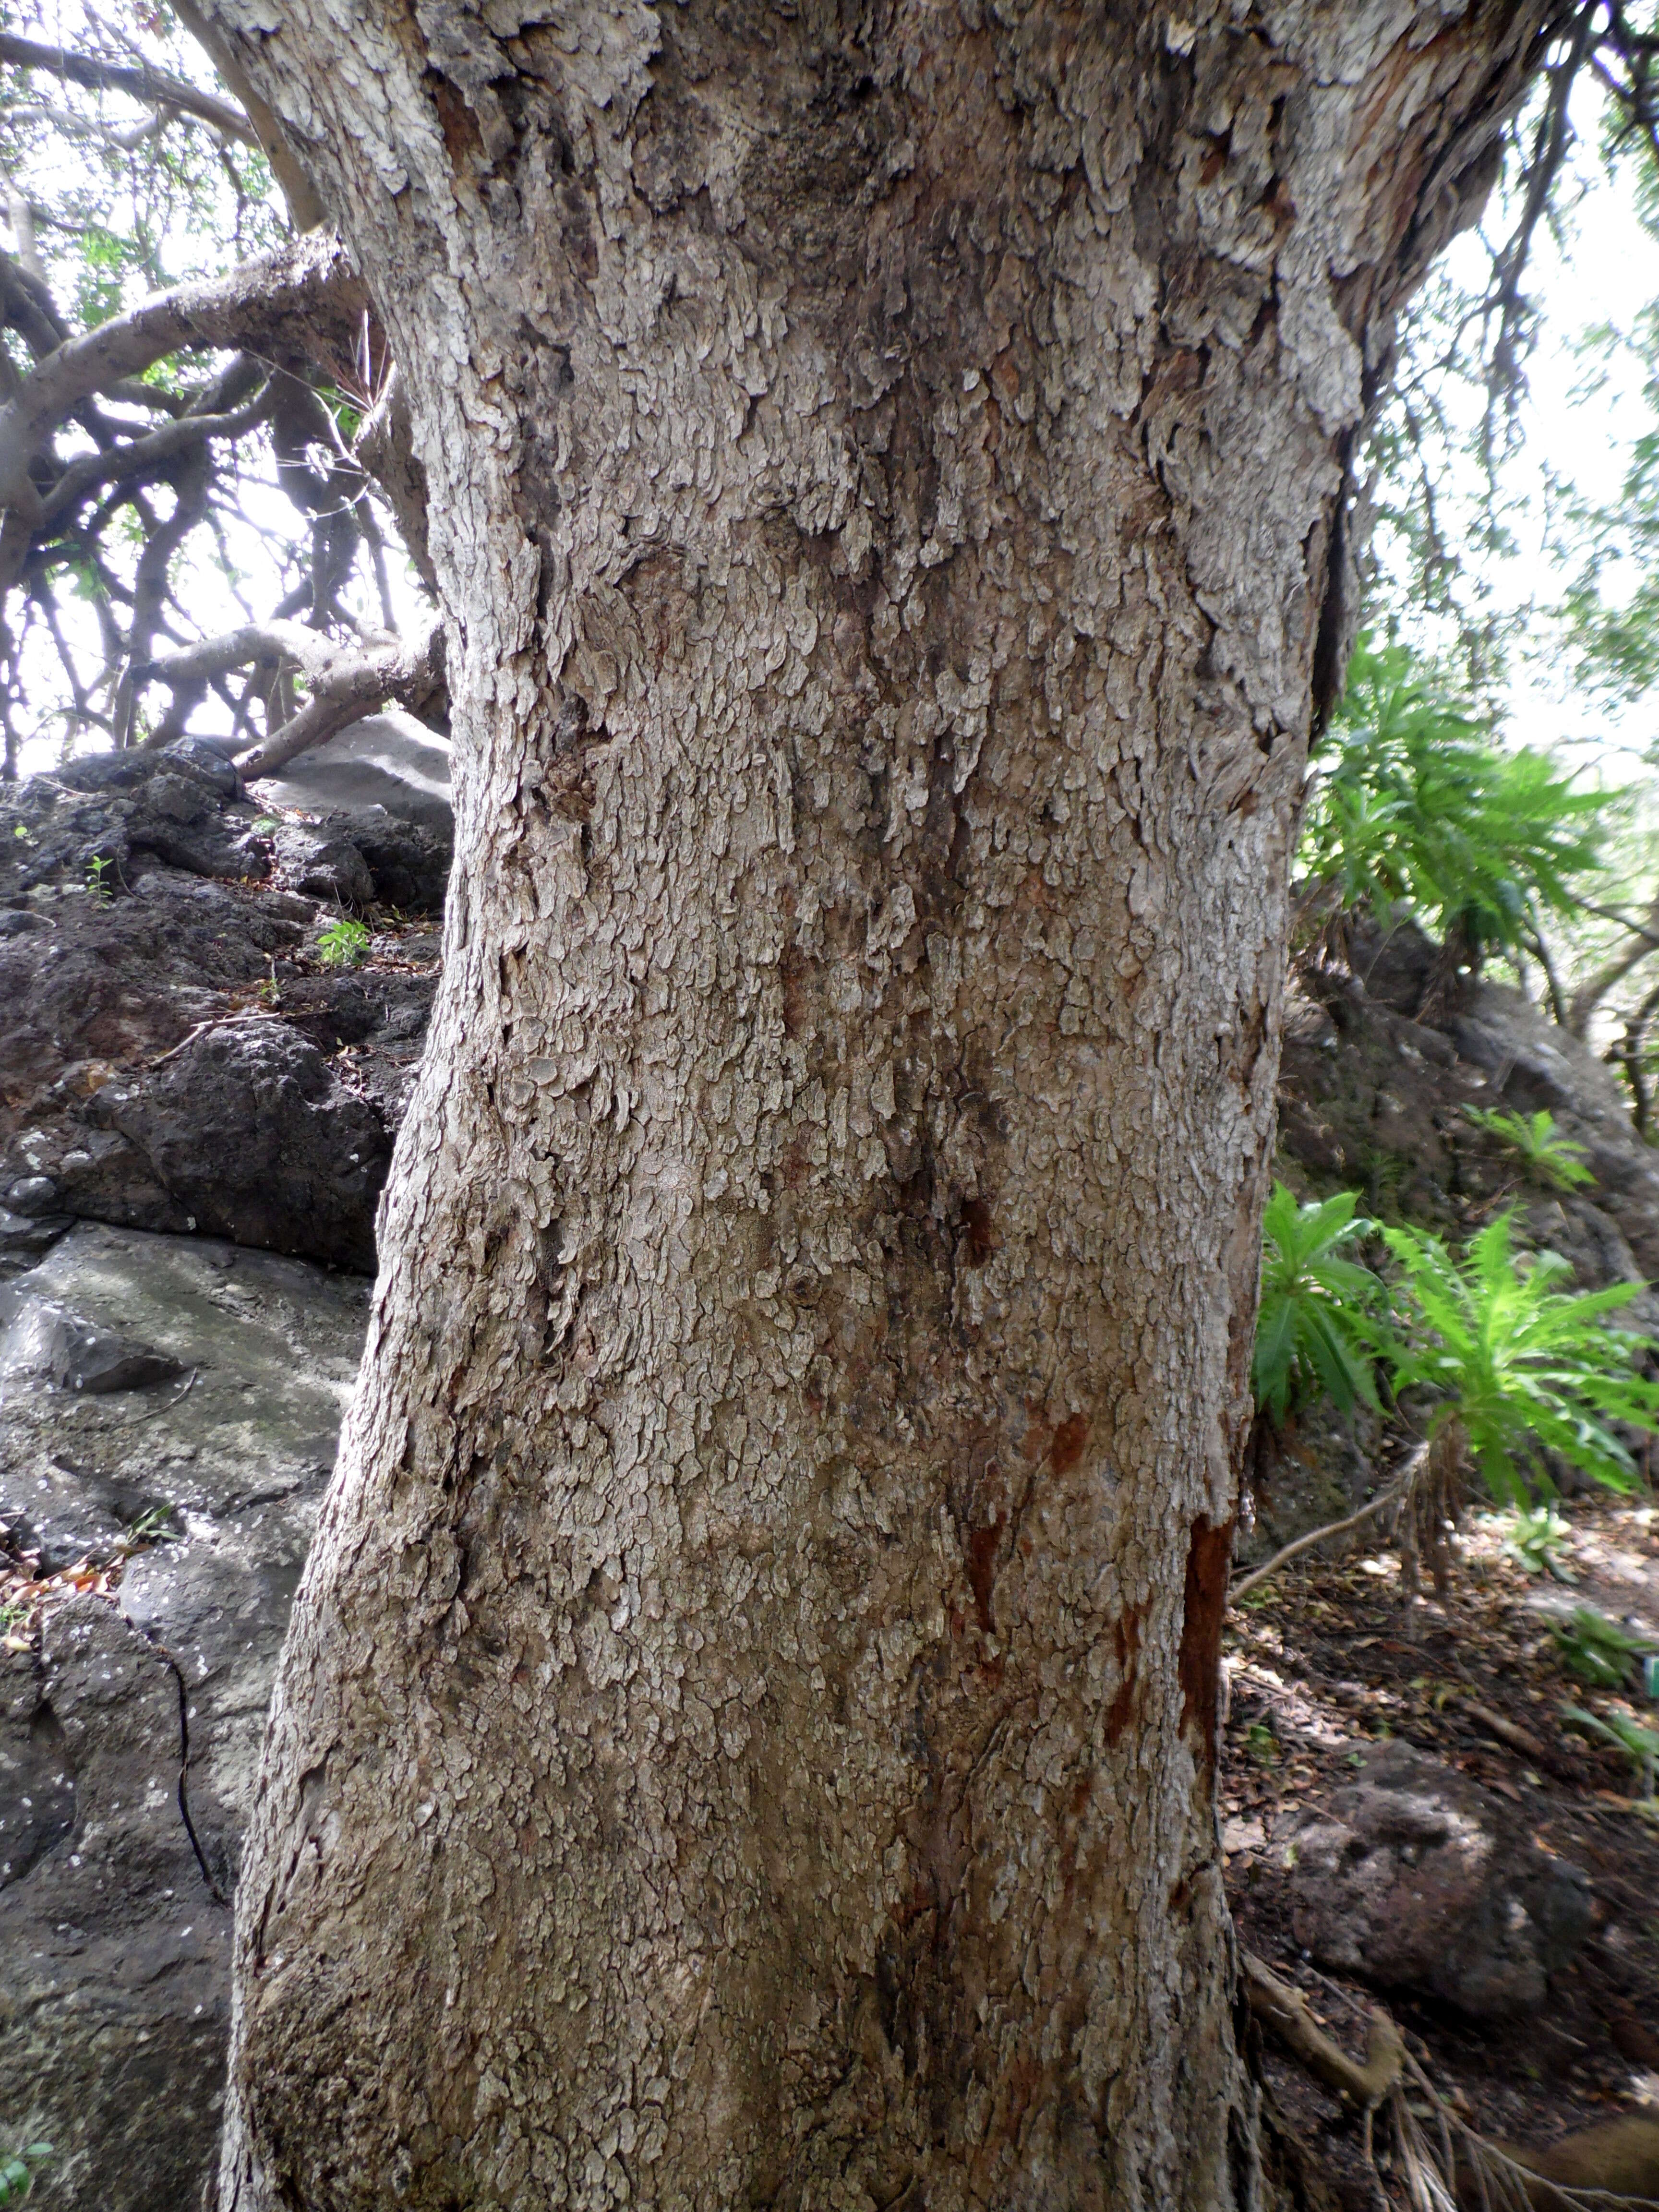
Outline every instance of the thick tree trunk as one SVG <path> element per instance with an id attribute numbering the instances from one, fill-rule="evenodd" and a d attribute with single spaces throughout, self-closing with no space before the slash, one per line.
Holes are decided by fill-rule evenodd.
<path id="1" fill-rule="evenodd" d="M 384 1270 L 359 1396 L 287 1650 L 239 1907 L 238 2028 L 222 2203 L 264 2207 L 1243 2208 L 1256 2187 L 1212 1810 L 1216 1675 L 1275 1077 L 1286 863 L 1316 677 L 1340 665 L 1344 459 L 1386 350 L 1388 309 L 1489 177 L 1493 134 L 1536 55 L 1540 5 L 1438 0 L 1097 9 L 645 5 L 222 1 L 218 14 L 345 225 L 407 374 L 450 629 L 460 822 L 441 998 L 383 1217 Z"/>

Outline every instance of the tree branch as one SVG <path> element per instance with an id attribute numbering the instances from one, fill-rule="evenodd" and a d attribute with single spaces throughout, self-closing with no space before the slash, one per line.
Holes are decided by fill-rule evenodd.
<path id="1" fill-rule="evenodd" d="M 147 66 L 130 67 L 111 64 L 10 34 L 0 33 L 0 63 L 23 68 L 37 68 L 88 89 L 119 92 L 143 104 L 169 108 L 203 121 L 224 136 L 251 146 L 258 146 L 258 136 L 246 115 L 234 106 L 167 72 Z"/>
<path id="2" fill-rule="evenodd" d="M 361 317 L 365 300 L 343 246 L 333 236 L 313 232 L 283 247 L 243 263 L 223 277 L 182 285 L 59 345 L 36 365 L 11 403 L 0 414 L 0 502 L 38 525 L 42 510 L 40 495 L 28 471 L 45 437 L 80 403 L 185 347 L 203 346 L 292 356 L 314 350 L 318 337 L 344 337 Z"/>
<path id="3" fill-rule="evenodd" d="M 101 484 L 123 482 L 160 467 L 210 439 L 234 439 L 257 425 L 270 410 L 269 386 L 243 407 L 225 414 L 187 416 L 169 422 L 148 434 L 124 442 L 108 452 L 83 456 L 69 465 L 42 503 L 42 521 L 50 524 Z"/>
<path id="4" fill-rule="evenodd" d="M 238 757 L 236 764 L 246 780 L 266 775 L 392 701 L 413 708 L 428 702 L 442 685 L 444 647 L 442 626 L 435 623 L 422 640 L 361 654 L 339 653 L 331 670 L 314 680 L 312 696 L 292 719 L 261 744 Z"/>

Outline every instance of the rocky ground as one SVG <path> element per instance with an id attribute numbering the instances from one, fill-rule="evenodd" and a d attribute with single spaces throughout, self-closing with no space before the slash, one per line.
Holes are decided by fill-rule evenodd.
<path id="1" fill-rule="evenodd" d="M 361 1350 L 374 1266 L 374 1212 L 418 1058 L 436 977 L 449 836 L 426 744 L 411 790 L 363 742 L 344 784 L 349 808 L 320 806 L 303 776 L 248 794 L 210 747 L 88 762 L 0 794 L 0 2113 L 8 2141 L 51 2140 L 35 2201 L 108 2212 L 180 2212 L 197 2203 L 216 2134 L 228 2018 L 230 1904 L 273 1668 Z"/>
<path id="2" fill-rule="evenodd" d="M 0 793 L 0 2124 L 57 2146 L 37 2187 L 42 2206 L 177 2212 L 195 2203 L 216 2134 L 227 2021 L 229 1907 L 271 1673 L 359 1352 L 372 1284 L 374 1209 L 435 988 L 447 838 L 441 747 L 383 717 L 342 757 L 249 794 L 211 747 L 91 762 Z M 1358 2056 L 1370 2007 L 1384 2003 L 1450 2106 L 1491 2135 L 1534 2144 L 1659 2094 L 1659 1838 L 1629 1765 L 1562 1725 L 1561 1706 L 1589 1694 L 1563 1674 L 1553 1626 L 1579 1601 L 1659 1632 L 1659 1520 L 1646 1500 L 1575 1499 L 1563 1583 L 1507 1555 L 1501 1525 L 1472 1520 L 1453 1595 L 1405 1613 L 1385 1526 L 1282 1571 L 1236 1610 L 1231 1646 L 1223 1838 L 1242 1938 Z M 1303 1195 L 1357 1188 L 1370 1212 L 1463 1234 L 1514 1201 L 1530 1240 L 1565 1252 L 1585 1285 L 1659 1275 L 1659 1157 L 1638 1141 L 1608 1072 L 1511 990 L 1437 984 L 1434 948 L 1408 928 L 1361 936 L 1305 963 L 1292 1000 L 1281 1106 L 1281 1170 Z M 1321 1414 L 1255 1450 L 1246 1562 L 1375 1497 L 1406 1440 Z M 1323 2180 L 1301 2200 L 1369 2207 L 1404 2185 L 1344 2108 L 1267 2039 L 1261 2064 Z M 1597 1177 L 1567 1197 L 1529 1185 L 1463 1109 L 1547 1105 Z M 1634 1318 L 1659 1333 L 1659 1298 L 1644 1292 Z"/>

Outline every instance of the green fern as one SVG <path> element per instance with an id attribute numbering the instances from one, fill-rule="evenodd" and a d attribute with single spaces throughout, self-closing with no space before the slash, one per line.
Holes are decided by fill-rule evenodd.
<path id="1" fill-rule="evenodd" d="M 1328 1393 L 1345 1413 L 1358 1401 L 1376 1407 L 1372 1357 L 1362 1334 L 1363 1317 L 1380 1300 L 1382 1287 L 1369 1268 L 1343 1256 L 1343 1248 L 1369 1231 L 1371 1224 L 1357 1215 L 1358 1195 L 1346 1191 L 1323 1201 L 1299 1206 L 1286 1185 L 1276 1182 L 1264 1216 L 1264 1243 L 1260 1305 L 1253 1364 L 1253 1384 L 1257 1405 L 1279 1426 L 1292 1411 Z"/>
<path id="2" fill-rule="evenodd" d="M 1543 1109 L 1528 1116 L 1498 1109 L 1464 1109 L 1464 1114 L 1470 1122 L 1519 1155 L 1532 1173 L 1559 1191 L 1594 1184 L 1595 1176 L 1583 1164 L 1583 1147 L 1557 1134 L 1553 1115 Z"/>
<path id="3" fill-rule="evenodd" d="M 1538 1471 L 1523 1473 L 1520 1461 L 1541 1446 L 1607 1486 L 1626 1491 L 1638 1480 L 1635 1465 L 1612 1425 L 1659 1427 L 1659 1388 L 1636 1373 L 1632 1364 L 1649 1340 L 1606 1326 L 1606 1317 L 1635 1297 L 1641 1285 L 1625 1282 L 1591 1293 L 1571 1294 L 1557 1287 L 1571 1272 L 1565 1260 L 1547 1251 L 1518 1261 L 1511 1249 L 1512 1209 L 1477 1233 L 1459 1261 L 1433 1236 L 1411 1226 L 1382 1232 L 1401 1268 L 1405 1334 L 1367 1322 L 1368 1340 L 1389 1360 L 1395 1390 L 1424 1388 L 1437 1400 L 1433 1425 L 1455 1419 L 1493 1496 L 1517 1507 L 1551 1486 Z"/>
<path id="4" fill-rule="evenodd" d="M 1322 770 L 1305 817 L 1299 860 L 1308 883 L 1335 883 L 1346 907 L 1367 902 L 1385 915 L 1401 900 L 1443 934 L 1460 922 L 1474 943 L 1512 947 L 1521 941 L 1539 909 L 1569 915 L 1578 910 L 1577 880 L 1602 866 L 1603 826 L 1618 797 L 1577 788 L 1541 753 L 1502 748 L 1415 667 L 1407 648 L 1361 639 L 1351 659 L 1347 689 L 1317 765 Z"/>
<path id="5" fill-rule="evenodd" d="M 1634 1635 L 1590 1607 L 1577 1606 L 1567 1622 L 1555 1624 L 1551 1632 L 1563 1665 L 1571 1672 L 1595 1687 L 1614 1691 L 1628 1687 L 1640 1672 L 1640 1662 L 1656 1649 L 1650 1642 Z"/>

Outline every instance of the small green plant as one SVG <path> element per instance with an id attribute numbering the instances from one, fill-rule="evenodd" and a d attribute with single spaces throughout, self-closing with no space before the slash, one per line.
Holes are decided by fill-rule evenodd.
<path id="1" fill-rule="evenodd" d="M 1528 1116 L 1500 1109 L 1464 1109 L 1470 1122 L 1520 1156 L 1530 1173 L 1559 1190 L 1567 1190 L 1594 1183 L 1595 1177 L 1583 1164 L 1583 1147 L 1557 1134 L 1553 1116 L 1544 1109 Z"/>
<path id="2" fill-rule="evenodd" d="M 1277 1762 L 1279 1753 L 1279 1741 L 1272 1726 L 1262 1723 L 1254 1723 L 1248 1727 L 1245 1733 L 1245 1746 L 1248 1755 L 1259 1765 L 1270 1765 Z"/>
<path id="3" fill-rule="evenodd" d="M 15 838 L 24 840 L 29 839 L 31 833 L 26 826 L 21 823 L 15 826 L 13 833 Z"/>
<path id="4" fill-rule="evenodd" d="M 52 2153 L 52 2145 L 46 2142 L 33 2142 L 21 2146 L 13 2153 L 0 2154 L 0 2208 L 21 2203 L 31 2191 L 36 2170 Z"/>
<path id="5" fill-rule="evenodd" d="M 356 965 L 366 957 L 370 945 L 370 932 L 362 921 L 343 915 L 319 932 L 317 940 L 318 955 L 325 964 L 334 966 Z"/>
<path id="6" fill-rule="evenodd" d="M 145 1547 L 174 1540 L 176 1532 L 171 1526 L 172 1509 L 164 1504 L 148 1510 L 130 1526 L 120 1547 L 123 1553 L 129 1553 Z"/>
<path id="7" fill-rule="evenodd" d="M 1619 1690 L 1627 1687 L 1640 1673 L 1640 1662 L 1656 1648 L 1591 1607 L 1577 1606 L 1568 1621 L 1556 1625 L 1551 1632 L 1563 1665 L 1577 1678 L 1599 1689 Z"/>
<path id="8" fill-rule="evenodd" d="M 1516 945 L 1540 910 L 1569 915 L 1580 909 L 1578 884 L 1604 866 L 1605 827 L 1619 798 L 1578 787 L 1540 752 L 1503 747 L 1403 646 L 1361 638 L 1351 657 L 1347 689 L 1316 761 L 1321 775 L 1307 810 L 1299 858 L 1307 883 L 1334 884 L 1345 907 L 1367 902 L 1385 918 L 1402 901 L 1440 935 L 1461 926 L 1472 946 Z"/>
<path id="9" fill-rule="evenodd" d="M 1358 1401 L 1376 1406 L 1372 1357 L 1362 1333 L 1364 1316 L 1381 1298 L 1382 1286 L 1370 1268 L 1343 1255 L 1345 1248 L 1368 1232 L 1370 1224 L 1357 1215 L 1358 1195 L 1347 1191 L 1321 1202 L 1299 1205 L 1285 1184 L 1276 1183 L 1265 1212 L 1261 1297 L 1253 1364 L 1253 1385 L 1257 1406 L 1280 1426 L 1292 1411 L 1327 1392 L 1346 1414 Z"/>
<path id="10" fill-rule="evenodd" d="M 1627 1759 L 1641 1781 L 1643 1796 L 1650 1801 L 1654 1797 L 1656 1762 L 1659 1762 L 1659 1733 L 1643 1725 L 1632 1716 L 1615 1708 L 1601 1717 L 1572 1705 L 1562 1707 L 1563 1720 L 1591 1740 L 1602 1741 L 1619 1750 Z"/>
<path id="11" fill-rule="evenodd" d="M 251 827 L 256 832 L 268 833 L 276 830 L 282 826 L 280 818 L 270 815 L 261 815 L 255 819 Z"/>
<path id="12" fill-rule="evenodd" d="M 107 858 L 94 855 L 88 860 L 85 873 L 86 888 L 88 895 L 100 902 L 107 902 L 113 897 L 113 886 L 110 878 L 113 865 Z"/>
<path id="13" fill-rule="evenodd" d="M 1570 1582 L 1575 1578 L 1565 1559 L 1571 1547 L 1571 1528 L 1553 1502 L 1547 1501 L 1536 1507 L 1520 1506 L 1516 1511 L 1504 1546 L 1504 1552 L 1533 1576 L 1547 1572 L 1559 1581 Z"/>
<path id="14" fill-rule="evenodd" d="M 1638 1469 L 1613 1425 L 1659 1428 L 1659 1388 L 1636 1372 L 1633 1361 L 1650 1347 L 1647 1340 L 1607 1327 L 1607 1317 L 1638 1295 L 1640 1285 L 1623 1282 L 1590 1293 L 1573 1294 L 1557 1287 L 1571 1273 L 1567 1261 L 1551 1252 L 1518 1258 L 1511 1249 L 1513 1209 L 1506 1211 L 1474 1237 L 1461 1260 L 1425 1230 L 1407 1226 L 1382 1232 L 1403 1273 L 1396 1303 L 1404 1310 L 1404 1331 L 1366 1322 L 1374 1347 L 1388 1360 L 1395 1392 L 1422 1389 L 1437 1401 L 1431 1419 L 1434 1432 L 1455 1421 L 1492 1496 L 1503 1503 L 1522 1507 L 1552 1487 L 1535 1459 L 1538 1448 L 1553 1452 L 1599 1483 L 1623 1491 L 1636 1486 Z"/>

